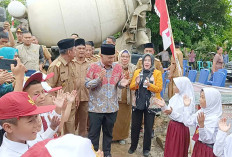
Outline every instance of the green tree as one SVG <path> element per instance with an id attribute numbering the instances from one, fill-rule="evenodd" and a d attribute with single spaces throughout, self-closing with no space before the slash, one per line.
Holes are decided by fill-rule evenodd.
<path id="1" fill-rule="evenodd" d="M 229 50 L 232 44 L 232 22 L 231 11 L 232 9 L 230 0 L 190 0 L 186 1 L 182 0 L 167 0 L 167 4 L 169 11 L 170 18 L 173 31 L 174 41 L 182 41 L 186 47 L 197 47 L 201 47 L 203 42 L 204 43 L 210 44 L 203 48 L 198 48 L 201 53 L 211 52 L 213 48 L 215 50 L 218 45 L 225 47 Z M 162 50 L 162 40 L 159 34 L 159 17 L 153 12 L 149 13 L 147 19 L 148 23 L 147 26 L 151 29 L 152 33 L 152 41 L 156 44 L 156 49 Z"/>

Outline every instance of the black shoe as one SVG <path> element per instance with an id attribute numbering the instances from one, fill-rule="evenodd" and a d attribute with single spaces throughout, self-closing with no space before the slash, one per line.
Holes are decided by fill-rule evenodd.
<path id="1" fill-rule="evenodd" d="M 128 152 L 130 154 L 132 154 L 136 151 L 134 150 L 133 150 L 129 149 Z"/>
<path id="2" fill-rule="evenodd" d="M 154 130 L 152 130 L 151 138 L 154 138 Z"/>
<path id="3" fill-rule="evenodd" d="M 149 157 L 150 153 L 149 152 L 151 151 L 146 150 L 143 152 L 143 156 L 145 157 Z"/>
<path id="4" fill-rule="evenodd" d="M 104 157 L 112 157 L 110 151 L 106 151 L 108 152 L 104 152 Z"/>

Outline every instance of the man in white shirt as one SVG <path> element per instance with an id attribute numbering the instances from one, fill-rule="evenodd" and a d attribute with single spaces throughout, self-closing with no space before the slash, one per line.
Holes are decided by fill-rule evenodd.
<path id="1" fill-rule="evenodd" d="M 163 51 L 157 54 L 157 56 L 161 56 L 162 60 L 162 64 L 164 68 L 168 68 L 170 60 L 169 53 L 168 51 L 164 50 Z"/>

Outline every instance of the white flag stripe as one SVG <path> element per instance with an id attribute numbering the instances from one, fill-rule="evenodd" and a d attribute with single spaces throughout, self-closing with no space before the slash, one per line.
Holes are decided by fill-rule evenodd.
<path id="1" fill-rule="evenodd" d="M 169 48 L 172 43 L 171 38 L 170 32 L 168 28 L 162 32 L 163 45 L 164 49 L 165 50 Z"/>

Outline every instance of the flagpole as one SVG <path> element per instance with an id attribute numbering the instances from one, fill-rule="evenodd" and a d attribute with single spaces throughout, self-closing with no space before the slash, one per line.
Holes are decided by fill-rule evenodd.
<path id="1" fill-rule="evenodd" d="M 170 31 L 172 39 L 173 49 L 174 53 L 174 57 L 176 64 L 178 67 L 179 76 L 182 76 L 182 72 L 179 61 L 176 54 L 175 47 L 174 39 L 172 29 L 169 15 L 169 11 L 167 7 L 167 3 L 166 0 L 164 0 L 165 2 L 167 12 L 168 18 L 168 27 Z"/>

